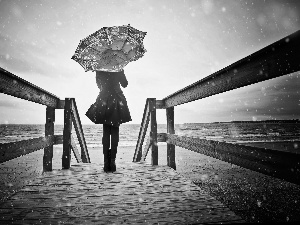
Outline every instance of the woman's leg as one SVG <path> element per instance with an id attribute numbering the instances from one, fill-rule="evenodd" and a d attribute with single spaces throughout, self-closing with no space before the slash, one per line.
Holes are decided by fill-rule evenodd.
<path id="1" fill-rule="evenodd" d="M 111 126 L 109 125 L 103 124 L 103 133 L 102 142 L 103 146 L 104 164 L 104 171 L 106 172 L 110 171 L 110 165 L 109 154 L 110 142 Z"/>
<path id="2" fill-rule="evenodd" d="M 113 126 L 111 126 L 111 149 L 115 149 L 117 151 L 118 144 L 119 140 L 119 127 Z"/>
<path id="3" fill-rule="evenodd" d="M 119 139 L 119 126 L 111 126 L 111 159 L 110 163 L 111 171 L 114 172 L 116 171 L 115 159 L 116 157 L 118 145 Z"/>

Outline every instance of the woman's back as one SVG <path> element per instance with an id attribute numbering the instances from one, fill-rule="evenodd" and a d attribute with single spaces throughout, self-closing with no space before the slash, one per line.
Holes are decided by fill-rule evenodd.
<path id="1" fill-rule="evenodd" d="M 125 76 L 124 71 L 116 72 L 108 72 L 96 71 L 96 81 L 100 91 L 95 103 L 90 107 L 86 114 L 89 119 L 96 124 L 106 124 L 116 126 L 118 127 L 121 123 L 125 123 L 131 121 L 131 118 L 129 110 L 126 99 L 120 87 L 120 83 L 125 88 L 128 84 L 127 80 Z"/>
<path id="2" fill-rule="evenodd" d="M 124 71 L 116 72 L 107 72 L 97 71 L 96 74 L 96 81 L 99 88 L 101 92 L 122 92 L 120 86 L 121 83 L 122 87 L 126 87 L 128 84 L 128 82 L 125 76 Z"/>

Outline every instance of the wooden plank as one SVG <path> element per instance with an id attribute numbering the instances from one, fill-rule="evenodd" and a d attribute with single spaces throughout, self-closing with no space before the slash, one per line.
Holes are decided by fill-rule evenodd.
<path id="1" fill-rule="evenodd" d="M 158 154 L 157 137 L 157 129 L 156 112 L 156 99 L 154 98 L 149 98 L 149 104 L 151 125 L 151 129 L 150 133 L 152 146 L 151 159 L 152 166 L 153 165 L 158 165 Z"/>
<path id="2" fill-rule="evenodd" d="M 53 135 L 49 135 L 49 136 L 30 139 L 28 140 L 24 140 L 16 142 L 0 144 L 0 163 L 2 163 L 18 157 L 22 156 L 49 146 L 53 145 L 55 141 L 55 136 Z"/>
<path id="3" fill-rule="evenodd" d="M 247 146 L 237 145 L 229 143 L 213 141 L 202 139 L 183 136 L 179 136 L 170 134 L 166 134 L 166 142 L 209 156 L 255 171 L 285 180 L 293 183 L 300 184 L 300 155 L 288 152 L 283 152 L 269 149 L 265 149 Z"/>
<path id="4" fill-rule="evenodd" d="M 47 106 L 46 111 L 46 117 L 45 132 L 45 136 L 49 136 L 49 135 L 53 136 L 54 135 L 54 131 L 55 113 L 55 108 Z M 43 171 L 51 171 L 52 169 L 53 148 L 53 145 L 44 148 L 43 165 Z"/>
<path id="5" fill-rule="evenodd" d="M 2 93 L 10 95 L 19 98 L 55 108 L 58 106 L 60 99 L 56 96 L 40 88 L 21 78 L 7 71 L 2 68 L 0 68 L 0 93 Z"/>
<path id="6" fill-rule="evenodd" d="M 141 161 L 145 161 L 146 158 L 149 150 L 152 144 L 151 139 L 153 139 L 149 136 L 147 139 L 144 149 L 141 159 Z"/>
<path id="7" fill-rule="evenodd" d="M 299 57 L 300 59 L 300 50 L 300 30 L 260 50 L 232 64 L 227 67 L 176 92 L 163 99 L 164 103 L 164 108 L 167 108 L 193 101 L 224 92 L 263 81 L 296 72 L 300 70 Z"/>
<path id="8" fill-rule="evenodd" d="M 62 168 L 64 169 L 68 169 L 70 168 L 71 154 L 71 137 L 72 123 L 71 116 L 72 106 L 72 102 L 70 98 L 66 98 L 65 100 L 64 119 L 63 139 L 63 147 L 62 164 Z"/>
<path id="9" fill-rule="evenodd" d="M 5 224 L 12 221 L 17 224 L 21 223 L 30 224 L 40 223 L 51 224 L 65 223 L 80 224 L 175 224 L 224 223 L 245 222 L 220 202 L 210 196 L 190 181 L 181 176 L 172 169 L 166 166 L 154 166 L 144 163 L 128 163 L 124 162 L 118 168 L 118 172 L 111 174 L 104 173 L 99 164 L 75 164 L 68 170 L 59 170 L 45 173 L 0 206 L 0 223 Z"/>
<path id="10" fill-rule="evenodd" d="M 81 158 L 82 162 L 86 163 L 90 163 L 90 159 L 85 139 L 84 134 L 81 123 L 79 114 L 77 108 L 76 103 L 74 98 L 72 98 L 72 119 L 75 129 L 77 136 L 81 149 Z"/>
<path id="11" fill-rule="evenodd" d="M 174 107 L 170 107 L 166 109 L 167 125 L 167 133 L 171 134 L 175 134 L 174 121 Z M 167 143 L 167 165 L 175 170 L 176 170 L 175 153 L 175 145 Z"/>
<path id="12" fill-rule="evenodd" d="M 137 162 L 141 160 L 142 152 L 142 148 L 144 140 L 147 130 L 150 118 L 150 112 L 149 103 L 149 99 L 147 99 L 146 102 L 145 106 L 142 120 L 140 129 L 137 143 L 133 159 L 133 162 Z"/>
<path id="13" fill-rule="evenodd" d="M 74 139 L 72 135 L 71 136 L 71 148 L 73 151 L 75 157 L 78 163 L 82 163 L 83 162 L 80 155 L 78 150 Z"/>

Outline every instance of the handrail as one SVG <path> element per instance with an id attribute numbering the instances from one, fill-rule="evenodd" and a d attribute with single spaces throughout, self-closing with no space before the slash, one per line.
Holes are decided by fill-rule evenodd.
<path id="1" fill-rule="evenodd" d="M 238 61 L 225 68 L 210 75 L 162 99 L 163 103 L 162 109 L 186 103 L 238 88 L 263 81 L 281 76 L 295 72 L 300 70 L 300 62 L 299 64 L 300 54 L 300 30 L 294 33 Z"/>
<path id="2" fill-rule="evenodd" d="M 300 154 L 296 154 L 289 152 L 285 152 L 269 149 L 241 145 L 198 138 L 194 138 L 185 136 L 180 136 L 172 134 L 158 134 L 165 136 L 165 142 L 174 145 L 188 149 L 192 151 L 206 155 L 217 159 L 268 175 L 282 179 L 293 183 L 300 184 Z"/>
<path id="3" fill-rule="evenodd" d="M 0 67 L 0 93 L 2 93 L 10 95 L 19 98 L 37 103 L 58 109 L 62 109 L 63 107 L 59 98 L 59 97 L 56 96 L 40 88 L 21 78 L 7 71 Z"/>
<path id="4" fill-rule="evenodd" d="M 63 144 L 63 151 L 62 164 L 63 168 L 68 169 L 70 166 L 70 160 L 71 148 L 78 163 L 79 162 L 90 163 L 90 160 L 79 115 L 77 108 L 76 103 L 74 98 L 66 98 L 65 100 L 61 100 L 56 96 L 42 89 L 19 77 L 1 68 L 0 69 L 0 93 L 7 94 L 19 98 L 41 104 L 47 106 L 46 109 L 45 137 L 35 138 L 27 140 L 14 142 L 10 143 L 0 144 L 0 163 L 22 156 L 40 149 L 44 147 L 43 166 L 43 171 L 52 171 L 53 145 L 59 144 Z M 64 127 L 64 135 L 54 135 L 55 109 L 64 109 L 65 116 Z M 72 127 L 72 120 L 74 125 L 81 149 L 81 159 L 71 133 Z"/>
<path id="5" fill-rule="evenodd" d="M 209 141 L 205 139 L 182 136 L 175 135 L 174 124 L 174 106 L 186 103 L 238 88 L 263 81 L 295 72 L 300 71 L 300 65 L 299 61 L 300 57 L 300 30 L 280 40 L 209 76 L 176 92 L 161 100 L 154 99 L 153 105 L 158 109 L 166 109 L 167 125 L 167 134 L 163 133 L 153 134 L 157 131 L 152 130 L 151 136 L 156 138 L 155 141 L 163 142 L 167 142 L 167 165 L 176 170 L 175 157 L 175 145 L 231 163 L 268 175 L 282 179 L 293 183 L 300 184 L 300 155 L 294 153 L 282 152 L 273 150 L 215 141 Z M 145 125 L 148 117 L 147 110 L 149 98 L 147 99 L 136 150 L 135 155 L 139 155 L 139 157 L 134 157 L 134 162 L 144 161 L 150 147 L 157 146 L 156 142 L 151 140 L 146 144 L 143 154 L 141 151 L 147 127 Z M 156 121 L 156 116 L 152 118 Z M 152 113 L 155 114 L 155 108 Z M 151 165 L 158 165 L 153 163 Z"/>
<path id="6" fill-rule="evenodd" d="M 52 135 L 48 135 L 50 136 L 36 138 L 14 142 L 8 143 L 0 144 L 0 163 L 2 163 L 21 156 L 24 155 L 28 154 L 37 150 L 51 146 L 56 143 L 56 136 Z"/>

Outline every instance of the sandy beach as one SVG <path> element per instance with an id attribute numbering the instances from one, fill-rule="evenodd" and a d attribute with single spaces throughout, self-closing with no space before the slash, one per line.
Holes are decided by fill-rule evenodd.
<path id="1" fill-rule="evenodd" d="M 259 222 L 300 221 L 300 187 L 296 185 L 246 169 L 197 153 L 178 147 L 176 147 L 176 160 L 177 172 L 181 174 L 189 179 L 218 200 L 222 202 L 238 215 L 248 222 Z M 0 185 L 1 189 L 0 198 L 1 203 L 10 196 L 37 176 L 42 173 L 42 166 L 43 150 L 40 150 L 27 155 L 7 162 L 0 165 L 0 170 L 1 178 Z M 135 147 L 119 147 L 116 162 L 117 166 L 123 162 L 132 161 Z M 97 148 L 89 149 L 90 158 L 93 163 L 98 163 L 101 168 L 103 165 L 103 161 L 102 148 Z M 61 169 L 61 163 L 62 145 L 54 146 L 53 169 L 57 170 Z M 159 165 L 166 165 L 166 144 L 159 144 Z M 147 162 L 151 163 L 151 154 L 148 153 Z M 75 158 L 72 155 L 72 163 L 76 164 Z"/>

